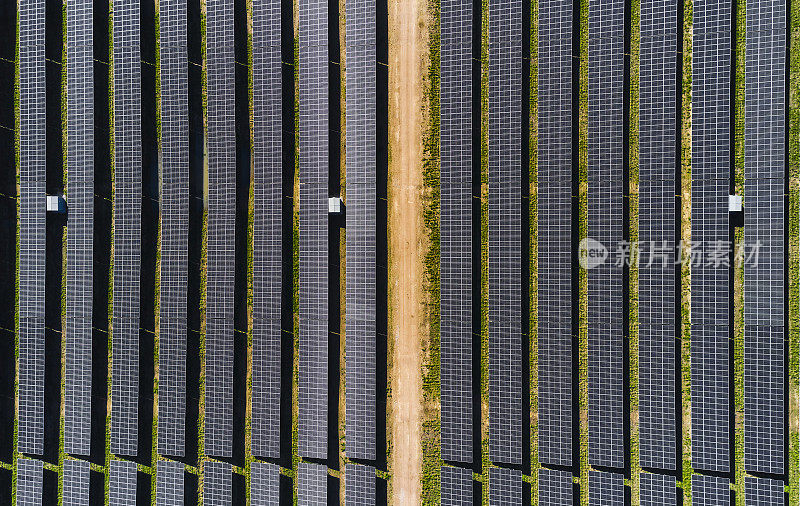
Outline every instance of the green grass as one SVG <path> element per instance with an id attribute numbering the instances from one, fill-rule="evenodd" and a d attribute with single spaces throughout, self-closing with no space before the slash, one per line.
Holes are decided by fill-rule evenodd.
<path id="1" fill-rule="evenodd" d="M 531 0 L 530 50 L 529 127 L 529 226 L 530 241 L 529 250 L 530 287 L 529 300 L 529 380 L 531 473 L 531 506 L 538 506 L 538 471 L 540 467 L 538 459 L 538 304 L 538 163 L 538 14 L 538 0 Z"/>
<path id="2" fill-rule="evenodd" d="M 440 246 L 439 223 L 440 174 L 439 155 L 440 144 L 439 127 L 440 38 L 439 34 L 440 20 L 439 3 L 435 0 L 429 0 L 428 7 L 431 17 L 429 36 L 428 69 L 423 81 L 424 124 L 423 129 L 423 217 L 428 240 L 428 250 L 425 255 L 424 264 L 425 315 L 427 320 L 429 332 L 426 340 L 422 376 L 423 401 L 422 440 L 422 503 L 428 505 L 440 503 L 440 470 L 443 463 L 440 448 L 440 412 L 431 406 L 438 406 L 440 398 L 440 308 L 439 304 L 440 288 L 439 254 Z"/>

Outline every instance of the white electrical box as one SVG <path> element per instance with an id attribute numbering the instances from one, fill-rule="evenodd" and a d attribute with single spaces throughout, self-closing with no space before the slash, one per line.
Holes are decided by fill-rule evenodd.
<path id="1" fill-rule="evenodd" d="M 329 214 L 335 214 L 337 215 L 342 213 L 343 204 L 341 198 L 337 197 L 329 197 Z"/>
<path id="2" fill-rule="evenodd" d="M 743 203 L 741 195 L 729 195 L 729 212 L 738 212 L 742 211 Z"/>
<path id="3" fill-rule="evenodd" d="M 47 212 L 50 212 L 62 214 L 66 212 L 66 203 L 63 197 L 58 195 L 48 195 L 46 199 L 46 208 Z"/>

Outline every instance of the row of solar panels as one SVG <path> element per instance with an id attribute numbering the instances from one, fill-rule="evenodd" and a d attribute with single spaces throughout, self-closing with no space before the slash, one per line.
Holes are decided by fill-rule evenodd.
<path id="1" fill-rule="evenodd" d="M 346 363 L 345 450 L 348 458 L 372 461 L 376 459 L 376 291 L 377 187 L 376 183 L 377 127 L 377 63 L 376 0 L 347 0 L 345 4 L 346 34 L 346 198 L 347 202 L 346 225 L 346 332 L 345 347 Z"/>
<path id="2" fill-rule="evenodd" d="M 541 468 L 538 472 L 538 504 L 542 506 L 572 506 L 578 494 L 577 484 L 569 472 Z M 449 466 L 441 468 L 441 506 L 470 506 L 475 504 L 474 497 L 478 494 L 471 470 Z M 617 473 L 590 471 L 588 481 L 588 498 L 590 506 L 623 506 L 629 493 L 626 489 L 625 476 Z M 522 472 L 498 468 L 490 468 L 488 480 L 488 504 L 493 505 L 524 505 L 523 496 L 524 485 Z M 642 472 L 640 478 L 639 501 L 642 506 L 654 506 L 677 505 L 679 496 L 676 478 L 672 476 Z M 691 482 L 692 502 L 693 506 L 723 506 L 731 504 L 730 480 L 724 478 L 694 475 Z M 782 506 L 786 499 L 783 482 L 773 479 L 748 476 L 745 480 L 745 500 L 747 504 Z"/>

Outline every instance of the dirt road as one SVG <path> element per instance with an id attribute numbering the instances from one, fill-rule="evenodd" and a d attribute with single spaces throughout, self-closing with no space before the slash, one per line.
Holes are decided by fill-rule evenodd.
<path id="1" fill-rule="evenodd" d="M 422 173 L 423 75 L 428 36 L 427 15 L 424 0 L 389 0 L 389 132 L 390 154 L 389 181 L 389 273 L 391 320 L 389 332 L 393 347 L 391 426 L 393 446 L 391 459 L 392 479 L 392 503 L 396 505 L 413 505 L 421 503 L 421 471 L 422 467 L 421 428 L 423 405 L 421 370 L 422 364 L 421 338 L 426 328 L 424 313 L 424 255 L 427 248 L 427 240 L 422 215 Z"/>

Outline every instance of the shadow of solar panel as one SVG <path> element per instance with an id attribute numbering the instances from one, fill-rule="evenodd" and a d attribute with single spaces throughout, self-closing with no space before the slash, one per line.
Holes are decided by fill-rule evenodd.
<path id="1" fill-rule="evenodd" d="M 541 468 L 538 472 L 538 498 L 540 506 L 571 506 L 574 504 L 572 475 L 568 472 Z"/>
<path id="2" fill-rule="evenodd" d="M 675 333 L 673 325 L 641 325 L 639 332 L 639 417 L 640 459 L 642 467 L 673 470 L 676 465 L 675 394 Z"/>
<path id="3" fill-rule="evenodd" d="M 111 452 L 117 455 L 127 455 L 136 456 L 138 449 L 138 415 L 139 341 L 138 336 L 139 330 L 137 317 L 136 321 L 115 320 L 112 335 L 112 401 L 111 424 Z"/>
<path id="4" fill-rule="evenodd" d="M 729 356 L 728 329 L 727 325 L 693 325 L 691 345 L 692 359 L 692 468 L 723 472 L 729 469 L 730 446 L 729 403 Z"/>
<path id="5" fill-rule="evenodd" d="M 63 462 L 62 493 L 62 503 L 67 506 L 89 506 L 90 462 L 68 459 Z"/>
<path id="6" fill-rule="evenodd" d="M 473 486 L 472 471 L 468 469 L 447 466 L 443 466 L 440 471 L 441 489 L 441 506 L 473 506 Z"/>
<path id="7" fill-rule="evenodd" d="M 784 444 L 785 425 L 784 414 L 784 383 L 785 379 L 784 356 L 785 336 L 784 327 L 759 327 L 745 324 L 744 355 L 744 402 L 745 410 L 744 433 L 744 453 L 745 469 L 752 472 L 780 474 L 784 472 L 785 449 Z"/>
<path id="8" fill-rule="evenodd" d="M 662 506 L 677 505 L 677 497 L 676 478 L 669 476 L 644 472 L 640 474 L 640 500 L 642 506 Z"/>
<path id="9" fill-rule="evenodd" d="M 253 325 L 252 350 L 253 370 L 252 385 L 251 450 L 255 456 L 277 458 L 280 454 L 280 412 L 281 390 L 281 338 L 280 321 L 264 321 L 254 320 Z"/>
<path id="10" fill-rule="evenodd" d="M 19 458 L 17 462 L 16 487 L 16 506 L 41 506 L 42 502 L 43 468 L 43 463 L 37 460 L 25 459 Z"/>
<path id="11" fill-rule="evenodd" d="M 169 319 L 162 317 L 159 324 L 159 381 L 158 416 L 158 452 L 164 455 L 183 456 L 185 449 L 186 384 L 186 320 L 181 318 Z"/>
<path id="12" fill-rule="evenodd" d="M 625 491 L 624 476 L 620 474 L 604 472 L 590 471 L 588 488 L 589 498 L 589 504 L 592 506 L 622 506 L 625 502 Z"/>
<path id="13" fill-rule="evenodd" d="M 206 350 L 205 417 L 204 446 L 206 455 L 228 457 L 232 456 L 233 436 L 233 370 L 234 358 L 233 325 L 232 321 L 206 319 Z"/>
<path id="14" fill-rule="evenodd" d="M 276 464 L 272 464 L 260 462 L 252 462 L 251 467 L 250 494 L 252 506 L 278 506 L 280 497 L 279 492 L 279 487 L 280 469 Z"/>
<path id="15" fill-rule="evenodd" d="M 20 318 L 19 325 L 18 403 L 17 446 L 19 452 L 28 454 L 41 455 L 44 449 L 44 325 L 43 319 Z"/>
<path id="16" fill-rule="evenodd" d="M 522 504 L 522 494 L 523 484 L 521 471 L 502 468 L 489 468 L 489 506 L 517 505 Z"/>
<path id="17" fill-rule="evenodd" d="M 692 492 L 692 504 L 696 506 L 724 506 L 729 505 L 731 496 L 730 484 L 729 479 L 700 475 L 693 475 L 691 484 Z"/>
<path id="18" fill-rule="evenodd" d="M 573 262 L 571 249 L 572 219 L 572 71 L 572 39 L 573 5 L 570 0 L 554 0 L 539 3 L 538 78 L 538 231 L 538 300 L 539 400 L 539 462 L 557 465 L 571 465 L 572 459 L 572 291 L 571 266 Z"/>
<path id="19" fill-rule="evenodd" d="M 376 502 L 376 476 L 375 467 L 355 464 L 349 464 L 345 466 L 345 504 L 352 505 L 375 506 Z"/>
<path id="20" fill-rule="evenodd" d="M 156 504 L 159 506 L 180 506 L 184 504 L 184 466 L 181 462 L 159 460 L 157 464 L 156 481 Z"/>
<path id="21" fill-rule="evenodd" d="M 232 504 L 232 469 L 230 464 L 216 461 L 206 461 L 203 466 L 204 470 L 203 485 L 203 504 L 209 506 L 224 506 Z"/>
<path id="22" fill-rule="evenodd" d="M 298 469 L 297 502 L 299 506 L 327 506 L 327 467 L 319 464 L 300 463 Z"/>
<path id="23" fill-rule="evenodd" d="M 786 502 L 786 494 L 784 490 L 784 483 L 778 480 L 766 478 L 762 478 L 750 476 L 745 476 L 745 501 L 748 506 L 783 506 Z"/>
<path id="24" fill-rule="evenodd" d="M 137 483 L 137 466 L 134 462 L 111 460 L 110 465 L 109 490 L 108 495 L 109 506 L 129 506 L 136 503 Z"/>
<path id="25" fill-rule="evenodd" d="M 64 448 L 66 452 L 75 455 L 86 455 L 90 454 L 91 438 L 91 409 L 92 387 L 91 383 L 92 365 L 92 336 L 91 317 L 75 319 L 66 318 L 65 333 L 65 377 L 64 396 L 65 400 L 64 413 Z"/>

